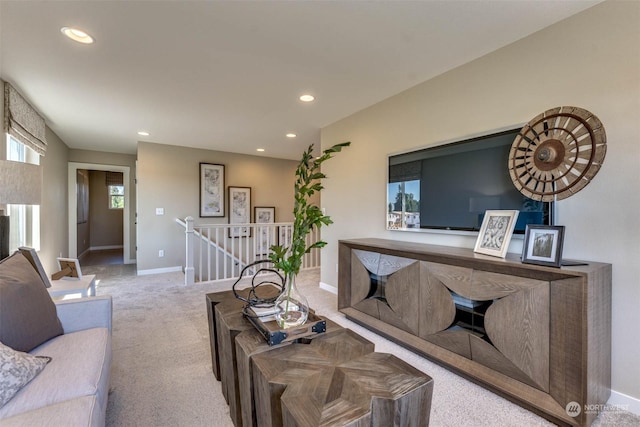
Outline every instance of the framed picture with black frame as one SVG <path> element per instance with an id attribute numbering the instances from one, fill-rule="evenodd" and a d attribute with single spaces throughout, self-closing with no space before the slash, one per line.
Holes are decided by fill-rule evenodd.
<path id="1" fill-rule="evenodd" d="M 525 231 L 522 258 L 523 263 L 533 264 L 556 267 L 561 267 L 564 235 L 565 226 L 551 226 L 535 225 L 527 224 Z"/>
<path id="2" fill-rule="evenodd" d="M 288 247 L 292 244 L 292 239 L 293 225 L 282 225 L 278 227 L 278 245 L 284 247 Z"/>
<path id="3" fill-rule="evenodd" d="M 224 196 L 225 180 L 225 165 L 204 163 L 200 163 L 199 177 L 200 187 L 200 196 L 199 200 L 200 208 L 199 217 L 225 217 L 225 200 Z"/>
<path id="4" fill-rule="evenodd" d="M 267 225 L 275 223 L 275 207 L 254 207 L 254 220 L 256 224 L 256 232 L 258 236 L 256 240 L 256 250 L 255 252 L 256 256 L 267 256 L 270 252 L 270 247 L 276 244 L 276 225 Z"/>
<path id="5" fill-rule="evenodd" d="M 229 192 L 229 198 L 228 198 L 230 207 L 229 218 L 229 224 L 246 224 L 248 226 L 240 227 L 229 227 L 229 237 L 251 237 L 251 227 L 248 225 L 251 221 L 251 187 L 232 187 L 230 186 L 228 190 Z"/>

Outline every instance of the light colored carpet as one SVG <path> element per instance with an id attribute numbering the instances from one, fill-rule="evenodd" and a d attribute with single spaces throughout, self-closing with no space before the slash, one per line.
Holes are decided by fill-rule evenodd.
<path id="1" fill-rule="evenodd" d="M 232 282 L 221 282 L 214 284 L 199 284 L 189 287 L 183 286 L 184 278 L 183 273 L 169 273 L 160 275 L 136 276 L 133 268 L 101 266 L 84 268 L 86 274 L 97 274 L 99 295 L 112 294 L 114 307 L 113 318 L 113 364 L 109 402 L 107 410 L 107 426 L 209 426 L 224 427 L 233 425 L 228 414 L 228 407 L 221 393 L 221 389 L 212 372 L 205 298 L 206 293 L 230 289 Z M 301 272 L 298 283 L 317 313 L 355 331 L 375 343 L 376 351 L 394 354 L 434 378 L 434 390 L 430 425 L 438 427 L 479 426 L 553 426 L 548 421 L 351 322 L 337 311 L 337 296 L 319 288 L 319 270 Z M 594 425 L 600 426 L 633 427 L 640 426 L 640 417 L 625 412 L 609 412 L 600 416 Z"/>

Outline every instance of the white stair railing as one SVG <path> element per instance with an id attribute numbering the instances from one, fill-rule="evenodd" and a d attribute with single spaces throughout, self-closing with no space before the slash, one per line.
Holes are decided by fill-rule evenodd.
<path id="1" fill-rule="evenodd" d="M 278 244 L 289 246 L 292 233 L 292 223 L 214 224 L 205 224 L 195 225 L 193 217 L 188 217 L 184 220 L 176 219 L 176 223 L 184 227 L 186 244 L 184 269 L 186 285 L 202 282 L 238 278 L 244 267 L 256 261 L 268 258 L 271 246 Z M 320 267 L 320 249 L 314 249 L 303 258 L 302 269 Z M 319 231 L 315 230 L 307 236 L 307 245 L 320 239 Z M 251 268 L 243 273 L 248 276 L 255 274 Z"/>

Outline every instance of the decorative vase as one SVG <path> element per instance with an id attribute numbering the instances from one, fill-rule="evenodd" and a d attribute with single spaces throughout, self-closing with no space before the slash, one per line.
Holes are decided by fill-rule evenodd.
<path id="1" fill-rule="evenodd" d="M 285 329 L 299 326 L 305 323 L 308 317 L 309 309 L 309 305 L 307 299 L 299 290 L 296 284 L 296 274 L 289 274 L 286 278 L 285 288 L 275 302 L 276 311 L 275 316 L 276 321 L 280 328 Z"/>

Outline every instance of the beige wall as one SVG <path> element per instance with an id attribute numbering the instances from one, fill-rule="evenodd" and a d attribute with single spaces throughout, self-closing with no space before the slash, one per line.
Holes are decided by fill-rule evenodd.
<path id="1" fill-rule="evenodd" d="M 608 1 L 477 60 L 417 86 L 325 128 L 322 132 L 322 147 L 349 139 L 354 144 L 327 164 L 324 171 L 330 176 L 323 194 L 323 204 L 336 223 L 322 232 L 329 244 L 323 251 L 321 281 L 336 287 L 337 240 L 346 238 L 377 237 L 474 248 L 475 236 L 385 231 L 385 186 L 387 154 L 420 147 L 525 123 L 547 109 L 564 105 L 583 107 L 597 115 L 606 127 L 608 143 L 607 157 L 602 168 L 592 183 L 576 195 L 557 204 L 557 224 L 566 225 L 564 257 L 613 263 L 613 352 L 612 387 L 618 392 L 640 399 L 640 370 L 637 363 L 640 352 L 640 311 L 637 306 L 640 299 L 640 222 L 637 217 L 640 207 L 640 176 L 637 172 L 640 156 L 640 2 Z M 522 239 L 513 241 L 509 252 L 520 252 Z"/>
<path id="2" fill-rule="evenodd" d="M 225 186 L 251 187 L 252 220 L 254 206 L 276 206 L 276 222 L 292 221 L 294 172 L 297 162 L 293 161 L 235 154 L 231 153 L 140 142 L 138 146 L 138 234 L 139 238 L 137 266 L 138 271 L 174 268 L 184 266 L 185 249 L 184 230 L 174 222 L 176 218 L 194 217 L 196 224 L 228 223 L 228 203 L 225 218 L 199 218 L 199 162 L 225 164 Z M 158 217 L 155 213 L 157 208 L 164 208 L 164 215 Z M 165 258 L 158 258 L 158 250 L 165 250 Z"/>
<path id="3" fill-rule="evenodd" d="M 47 149 L 45 156 L 41 158 L 41 164 L 43 168 L 43 188 L 41 210 L 41 246 L 39 257 L 46 271 L 50 274 L 58 270 L 56 258 L 60 256 L 68 257 L 68 233 L 67 208 L 68 204 L 67 185 L 67 165 L 69 150 L 65 143 L 47 127 L 46 131 Z"/>

